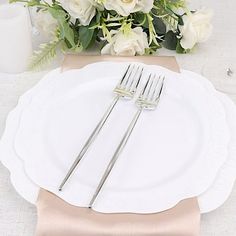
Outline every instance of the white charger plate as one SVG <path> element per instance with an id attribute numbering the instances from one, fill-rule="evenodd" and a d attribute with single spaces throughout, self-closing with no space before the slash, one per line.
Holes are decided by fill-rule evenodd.
<path id="1" fill-rule="evenodd" d="M 236 122 L 235 124 L 236 116 L 236 107 L 234 103 L 223 93 L 217 92 L 217 98 L 221 101 L 225 108 L 227 119 L 228 124 L 230 129 L 231 137 L 230 141 L 228 145 L 228 156 L 227 161 L 223 164 L 218 173 L 213 183 L 211 188 L 202 194 L 198 199 L 199 205 L 202 213 L 206 213 L 216 209 L 224 203 L 230 195 L 234 185 L 236 178 Z"/>
<path id="2" fill-rule="evenodd" d="M 21 112 L 25 109 L 32 99 L 33 96 L 37 96 L 38 92 L 48 86 L 48 82 L 52 81 L 59 76 L 59 70 L 55 70 L 44 77 L 35 87 L 31 89 L 21 97 L 17 106 L 8 116 L 6 123 L 6 126 L 4 134 L 1 140 L 0 157 L 4 165 L 10 170 L 12 183 L 17 191 L 22 196 L 28 201 L 35 204 L 39 188 L 36 184 L 34 184 L 26 174 L 23 167 L 23 163 L 19 159 L 13 147 L 13 141 L 19 122 L 21 116 Z M 229 152 L 227 160 L 219 171 L 218 175 L 213 184 L 208 190 L 198 197 L 201 211 L 202 213 L 212 211 L 221 205 L 228 197 L 231 191 L 235 178 L 236 161 L 235 148 L 236 140 L 231 138 L 231 141 L 229 147 Z M 219 98 L 222 103 L 224 104 L 231 133 L 231 137 L 236 135 L 236 128 L 233 121 L 236 119 L 235 105 L 231 102 L 229 98 L 221 94 Z M 206 85 L 207 81 L 206 79 L 194 73 L 182 70 L 182 75 L 199 81 Z M 226 172 L 229 177 L 225 178 Z M 212 89 L 211 87 L 206 89 Z"/>
<path id="3" fill-rule="evenodd" d="M 222 103 L 224 107 L 226 115 L 226 119 L 229 127 L 230 135 L 230 140 L 228 146 L 228 156 L 226 161 L 220 169 L 211 187 L 205 192 L 198 197 L 199 206 L 202 213 L 206 213 L 218 208 L 220 206 L 226 201 L 230 194 L 233 188 L 236 177 L 236 121 L 235 123 L 236 117 L 236 107 L 232 100 L 224 94 L 215 90 L 212 84 L 202 76 L 199 75 L 193 72 L 187 71 L 182 71 L 182 75 L 195 80 L 204 85 L 207 91 L 211 92 L 213 96 L 216 96 Z"/>
<path id="4" fill-rule="evenodd" d="M 60 68 L 51 71 L 45 76 L 31 89 L 21 96 L 16 107 L 10 112 L 7 118 L 6 123 L 5 129 L 0 141 L 0 161 L 9 169 L 11 182 L 14 187 L 19 194 L 28 201 L 34 204 L 36 203 L 37 198 L 39 190 L 39 187 L 33 183 L 29 177 L 25 173 L 23 165 L 22 160 L 20 160 L 15 151 L 13 146 L 13 142 L 17 130 L 19 125 L 21 114 L 23 111 L 30 103 L 32 98 L 43 90 L 43 88 L 49 86 L 49 84 L 54 82 L 57 77 L 56 77 L 60 72 Z"/>
<path id="5" fill-rule="evenodd" d="M 159 112 L 157 116 L 155 112 L 152 118 L 158 121 L 162 126 L 155 126 L 159 132 L 165 130 L 159 137 L 154 133 L 157 142 L 152 143 L 151 147 L 155 147 L 156 143 L 161 144 L 163 139 L 173 137 L 171 143 L 175 143 L 174 141 L 178 140 L 177 150 L 172 145 L 172 149 L 168 154 L 166 158 L 159 158 L 155 155 L 152 155 L 156 149 L 150 151 L 150 147 L 146 148 L 150 153 L 146 152 L 140 155 L 142 149 L 136 148 L 134 153 L 132 148 L 127 147 L 123 155 L 123 162 L 121 161 L 117 164 L 112 175 L 107 183 L 107 187 L 102 193 L 94 209 L 103 212 L 136 212 L 147 213 L 156 212 L 170 208 L 180 200 L 184 198 L 197 195 L 206 190 L 215 177 L 217 171 L 224 160 L 226 155 L 225 149 L 227 142 L 227 128 L 218 125 L 224 124 L 224 113 L 220 104 L 214 100 L 214 105 L 211 96 L 207 97 L 202 93 L 195 95 L 193 91 L 201 91 L 202 86 L 195 87 L 196 90 L 191 90 L 191 95 L 185 90 L 189 85 L 184 83 L 183 79 L 175 80 L 167 80 L 166 98 L 173 96 L 170 100 L 162 98 L 162 103 L 159 107 Z M 49 93 L 51 98 L 38 96 L 32 103 L 31 111 L 29 107 L 23 114 L 21 122 L 23 129 L 19 129 L 15 144 L 17 151 L 25 161 L 26 171 L 35 183 L 53 192 L 72 204 L 82 206 L 86 206 L 101 175 L 105 166 L 105 162 L 108 162 L 112 153 L 120 138 L 114 139 L 110 138 L 106 149 L 107 156 L 98 148 L 105 144 L 102 137 L 96 148 L 96 152 L 92 150 L 81 165 L 80 169 L 74 176 L 75 181 L 71 180 L 64 192 L 58 193 L 57 188 L 66 170 L 74 159 L 64 162 L 64 157 L 74 157 L 78 150 L 78 143 L 82 144 L 82 134 L 86 135 L 89 131 L 85 124 L 77 125 L 79 119 L 81 120 L 84 115 L 80 113 L 76 113 L 72 101 L 77 105 L 81 97 L 77 100 L 78 92 L 84 87 L 85 91 L 90 91 L 90 93 L 83 93 L 82 98 L 86 98 L 86 106 L 82 102 L 79 107 L 86 111 L 86 107 L 90 107 L 87 112 L 91 109 L 97 110 L 97 115 L 93 112 L 94 119 L 89 120 L 89 124 L 93 124 L 101 114 L 103 109 L 97 109 L 97 106 L 92 107 L 92 103 L 88 106 L 88 101 L 92 101 L 90 97 L 85 95 L 90 95 L 93 87 L 95 92 L 103 91 L 95 97 L 99 98 L 96 104 L 104 105 L 109 98 L 110 100 L 110 94 L 103 98 L 105 91 L 110 91 L 117 81 L 118 78 L 110 79 L 109 84 L 107 79 L 102 82 L 101 77 L 99 81 L 87 82 L 90 77 L 87 71 L 96 71 L 97 78 L 99 78 L 97 71 L 99 71 L 98 64 L 94 65 L 96 69 L 83 70 L 82 74 L 77 71 L 68 72 L 65 77 L 55 84 L 53 90 Z M 191 160 L 187 154 L 188 159 L 173 159 L 179 151 L 184 149 L 178 149 L 181 137 L 173 135 L 180 133 L 187 135 L 184 140 L 190 140 L 190 136 L 194 130 L 196 124 L 202 124 L 205 116 L 210 120 L 213 135 L 210 140 L 213 142 L 214 149 L 207 150 L 208 156 L 205 161 L 205 149 L 203 148 L 204 152 L 200 155 L 199 162 L 195 158 Z M 194 102 L 194 96 L 197 98 L 193 108 L 202 107 L 190 119 L 191 121 L 189 126 L 185 119 L 183 123 L 180 122 L 190 113 L 182 110 L 174 110 L 179 106 L 175 105 L 171 110 L 166 109 L 171 106 L 165 105 L 164 101 L 172 105 L 171 101 L 181 100 L 181 102 L 186 101 L 186 97 L 182 100 L 178 96 L 181 91 L 184 96 L 189 96 L 188 101 Z M 115 134 L 123 134 L 124 130 L 127 125 L 131 115 L 128 113 L 133 109 L 127 106 L 120 106 L 120 109 L 127 112 L 122 114 L 126 119 L 123 126 L 117 126 L 115 130 Z M 160 114 L 172 114 L 173 110 L 178 114 L 187 113 L 183 116 L 176 116 L 177 120 L 179 117 L 179 124 L 180 130 L 174 130 L 175 125 L 171 126 L 172 129 L 167 136 L 168 127 L 175 122 L 169 117 L 163 116 Z M 73 138 L 70 137 L 70 142 L 67 143 L 68 137 L 61 140 L 62 134 L 57 132 L 66 122 L 66 127 L 63 131 L 64 136 L 67 133 L 81 134 Z M 142 137 L 142 134 L 149 129 L 149 136 L 154 126 L 148 126 L 142 131 L 143 125 L 136 128 L 140 133 L 140 136 L 136 130 L 136 137 Z M 78 84 L 78 80 L 74 75 L 80 75 L 80 82 L 83 83 L 83 75 L 85 83 L 77 88 L 71 94 L 71 88 Z M 203 110 L 202 104 L 207 102 L 210 107 L 205 106 L 204 117 L 200 118 L 200 122 L 196 122 L 196 118 Z M 46 129 L 39 123 L 47 118 L 52 117 L 50 125 Z M 168 147 L 161 148 L 167 142 L 166 139 L 158 149 L 158 153 L 162 153 L 166 154 Z M 61 107 L 62 113 L 56 113 L 57 109 L 53 110 L 54 104 L 61 106 L 63 104 L 66 106 Z M 30 126 L 27 133 L 27 126 L 23 124 L 24 119 L 27 124 L 33 124 L 31 120 L 37 120 L 36 124 Z M 135 138 L 130 146 L 138 146 L 142 143 Z M 64 109 L 68 109 L 67 114 L 71 114 L 67 117 L 71 121 L 65 122 Z M 111 63 L 108 67 L 113 72 L 118 66 Z M 106 137 L 111 136 L 110 129 L 102 133 Z M 139 202 L 144 199 L 149 199 L 141 208 Z M 127 172 L 127 160 L 133 168 Z M 188 133 L 183 133 L 187 126 L 192 131 Z M 141 167 L 144 167 L 144 171 L 145 177 L 140 174 Z M 46 137 L 49 141 L 49 145 L 44 143 L 45 139 L 41 137 Z M 166 73 L 170 77 L 171 73 L 162 69 L 162 73 Z M 63 103 L 67 95 L 70 103 Z M 142 116 L 146 119 L 151 118 L 151 114 Z M 201 169 L 201 174 L 202 178 L 199 178 L 199 169 L 197 170 L 196 166 Z M 213 111 L 217 112 L 218 119 L 214 118 L 216 113 L 212 116 Z M 29 120 L 25 119 L 31 114 L 35 114 Z M 88 121 L 88 114 L 85 114 L 83 119 Z M 57 156 L 58 159 L 50 160 L 51 156 Z M 39 133 L 43 130 L 47 130 L 50 133 Z M 88 174 L 88 168 L 89 167 L 93 174 Z M 145 154 L 148 156 L 143 161 L 142 157 Z M 50 170 L 43 176 L 41 172 Z M 52 116 L 48 115 L 48 111 L 52 111 Z M 59 142 L 53 148 L 54 141 Z M 169 162 L 174 162 L 172 169 Z M 115 122 L 114 117 L 118 117 L 114 114 L 112 122 Z M 147 124 L 154 124 L 154 120 L 151 121 Z M 183 167 L 186 172 L 181 174 Z M 186 108 L 190 104 L 186 103 L 184 107 Z M 212 161 L 217 157 L 218 162 Z M 181 157 L 183 158 L 185 154 L 181 153 Z M 148 68 L 156 69 L 157 66 Z M 45 116 L 41 116 L 45 110 Z M 199 131 L 199 125 L 195 132 Z M 21 141 L 27 140 L 26 144 Z M 75 127 L 80 129 L 74 131 Z M 204 134 L 206 139 L 210 138 Z M 206 143 L 203 139 L 202 145 Z M 104 67 L 100 62 L 99 66 Z M 48 124 L 47 120 L 43 125 Z M 162 124 L 169 124 L 167 127 Z M 32 130 L 35 135 L 32 137 Z M 43 143 L 43 146 L 36 146 Z M 54 129 L 50 129 L 54 124 Z M 154 138 L 150 138 L 151 143 Z M 63 147 L 59 151 L 58 147 Z M 38 158 L 32 158 L 28 158 L 33 156 Z M 193 161 L 196 165 L 191 165 Z M 152 168 L 154 163 L 156 168 Z M 37 165 L 37 169 L 32 167 Z M 147 174 L 145 168 L 149 170 Z M 152 182 L 153 178 L 157 182 Z M 62 116 L 63 120 L 59 121 Z M 77 141 L 72 143 L 71 140 Z M 105 83 L 107 87 L 104 89 Z M 67 153 L 69 149 L 71 153 Z M 50 153 L 50 157 L 46 154 Z M 196 157 L 196 153 L 192 155 Z M 188 170 L 185 169 L 188 165 Z M 68 88 L 65 87 L 70 84 Z M 119 71 L 121 70 L 118 65 Z M 157 176 L 156 171 L 159 173 Z"/>

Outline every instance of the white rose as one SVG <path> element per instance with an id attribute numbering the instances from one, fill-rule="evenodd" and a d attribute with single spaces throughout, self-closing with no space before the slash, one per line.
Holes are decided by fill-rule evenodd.
<path id="1" fill-rule="evenodd" d="M 119 14 L 123 16 L 127 16 L 131 13 L 132 13 L 140 11 L 146 13 L 151 12 L 149 11 L 153 8 L 153 4 L 154 0 L 105 0 L 104 3 L 104 7 L 108 10 L 114 10 Z"/>
<path id="2" fill-rule="evenodd" d="M 200 43 L 206 41 L 209 37 L 211 35 L 212 29 L 211 21 L 212 15 L 212 11 L 204 9 L 202 9 L 193 13 L 189 13 L 189 14 L 183 16 L 183 20 L 184 24 L 183 26 L 180 26 L 180 30 L 182 37 L 181 41 L 180 42 L 181 46 L 185 49 L 189 49 L 193 48 L 196 43 Z"/>
<path id="3" fill-rule="evenodd" d="M 94 0 L 60 0 L 60 2 L 62 6 L 73 18 L 78 19 L 79 19 L 80 23 L 85 26 L 89 24 L 96 13 L 96 8 L 101 6 Z"/>
<path id="4" fill-rule="evenodd" d="M 123 56 L 134 56 L 137 54 L 142 55 L 145 53 L 145 49 L 149 47 L 147 38 L 147 34 L 143 31 L 141 27 L 137 27 L 133 29 L 132 30 L 131 28 L 129 32 L 124 33 L 123 31 L 116 31 L 112 30 L 111 32 L 112 36 L 111 41 L 106 45 L 105 45 L 101 51 L 102 54 L 120 55 Z"/>
<path id="5" fill-rule="evenodd" d="M 56 29 L 58 25 L 57 20 L 53 18 L 49 12 L 40 10 L 42 11 L 40 11 L 34 14 L 34 20 L 35 26 L 39 31 L 41 33 L 46 37 L 49 38 L 54 34 Z"/>

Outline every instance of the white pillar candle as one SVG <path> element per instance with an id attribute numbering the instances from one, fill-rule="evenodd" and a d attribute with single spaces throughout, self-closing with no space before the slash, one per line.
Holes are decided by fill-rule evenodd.
<path id="1" fill-rule="evenodd" d="M 32 54 L 32 47 L 31 26 L 28 12 L 26 8 L 21 5 L 16 5 L 7 4 L 3 5 L 0 5 L 0 72 L 11 73 L 17 73 L 24 72 L 27 68 L 29 61 L 30 57 Z"/>

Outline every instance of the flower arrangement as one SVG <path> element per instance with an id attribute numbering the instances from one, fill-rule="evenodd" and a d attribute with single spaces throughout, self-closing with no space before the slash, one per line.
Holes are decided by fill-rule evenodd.
<path id="1" fill-rule="evenodd" d="M 191 51 L 197 43 L 205 42 L 210 35 L 212 30 L 211 19 L 212 15 L 211 11 L 204 9 L 193 11 L 188 10 L 185 0 L 49 0 L 10 0 L 10 2 L 23 2 L 29 7 L 36 7 L 39 15 L 43 15 L 47 21 L 41 23 L 41 27 L 53 33 L 53 38 L 47 43 L 40 46 L 40 50 L 35 53 L 32 62 L 32 67 L 40 65 L 50 60 L 56 55 L 57 51 L 66 52 L 80 52 L 96 44 L 100 49 L 102 54 L 123 55 L 135 55 L 152 54 L 162 47 L 172 50 L 176 50 L 177 53 L 187 53 Z"/>

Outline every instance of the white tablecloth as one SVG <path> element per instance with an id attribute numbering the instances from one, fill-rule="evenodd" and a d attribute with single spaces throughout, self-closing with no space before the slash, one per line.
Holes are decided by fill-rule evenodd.
<path id="1" fill-rule="evenodd" d="M 236 103 L 236 51 L 235 40 L 236 34 L 235 19 L 236 1 L 230 0 L 221 1 L 209 0 L 192 0 L 192 5 L 197 7 L 202 6 L 206 6 L 214 9 L 214 31 L 212 37 L 207 43 L 200 45 L 194 53 L 190 55 L 177 55 L 177 59 L 181 67 L 202 74 L 211 80 L 217 89 L 226 92 Z M 36 211 L 35 207 L 24 200 L 17 194 L 11 185 L 9 177 L 9 172 L 0 163 L 0 236 L 33 236 L 36 222 Z M 14 76 L 7 76 L 0 73 L 0 136 L 3 132 L 6 118 L 9 111 L 14 108 L 20 95 L 37 83 L 45 72 L 28 74 L 30 73 Z M 201 236 L 236 236 L 236 187 L 231 196 L 225 204 L 214 212 L 207 214 L 202 217 L 201 228 Z M 158 54 L 163 55 L 176 55 L 173 53 L 164 49 Z M 228 77 L 226 72 L 229 67 L 234 71 L 233 77 Z"/>

